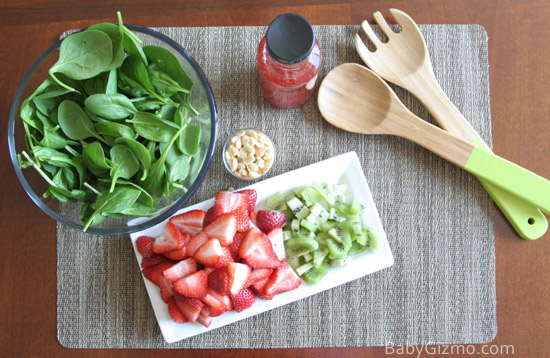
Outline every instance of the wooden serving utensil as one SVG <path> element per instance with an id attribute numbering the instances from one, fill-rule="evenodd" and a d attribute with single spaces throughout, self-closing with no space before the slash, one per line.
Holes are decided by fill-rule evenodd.
<path id="1" fill-rule="evenodd" d="M 422 34 L 414 20 L 406 13 L 397 9 L 390 9 L 391 15 L 402 30 L 395 33 L 379 11 L 374 13 L 374 19 L 386 36 L 387 41 L 381 41 L 366 20 L 361 25 L 367 39 L 375 46 L 375 50 L 370 50 L 357 33 L 355 39 L 356 49 L 365 64 L 378 75 L 384 79 L 406 89 L 421 101 L 439 125 L 444 129 L 460 138 L 473 143 L 485 149 L 490 150 L 468 121 L 453 104 L 440 86 L 434 74 L 428 50 Z M 523 238 L 531 240 L 538 239 L 547 231 L 548 223 L 545 216 L 539 210 L 506 191 L 488 183 L 481 179 L 482 184 L 519 235 Z"/>
<path id="2" fill-rule="evenodd" d="M 330 124 L 347 131 L 365 134 L 388 134 L 406 138 L 475 175 L 504 190 L 511 193 L 537 207 L 546 213 L 550 213 L 550 181 L 549 181 L 470 142 L 465 141 L 417 117 L 404 106 L 390 87 L 375 73 L 363 66 L 353 63 L 348 63 L 337 66 L 329 72 L 320 85 L 318 96 L 318 104 L 321 114 Z"/>

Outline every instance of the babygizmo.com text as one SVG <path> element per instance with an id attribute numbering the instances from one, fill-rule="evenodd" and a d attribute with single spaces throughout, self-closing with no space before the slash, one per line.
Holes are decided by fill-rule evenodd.
<path id="1" fill-rule="evenodd" d="M 514 355 L 514 345 L 461 345 L 457 344 L 449 345 L 426 345 L 418 346 L 396 345 L 390 343 L 386 343 L 385 348 L 385 354 L 394 356 L 413 357 L 419 358 L 432 356 L 436 357 L 440 357 L 460 355 L 468 355 L 484 357 L 509 357 Z"/>

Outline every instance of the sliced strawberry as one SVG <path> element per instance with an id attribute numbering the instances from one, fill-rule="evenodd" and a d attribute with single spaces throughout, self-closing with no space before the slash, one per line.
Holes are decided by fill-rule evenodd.
<path id="1" fill-rule="evenodd" d="M 193 255 L 197 249 L 205 243 L 208 239 L 208 235 L 203 231 L 201 231 L 192 238 L 191 238 L 187 244 L 187 255 L 189 256 L 193 256 Z"/>
<path id="2" fill-rule="evenodd" d="M 206 214 L 203 210 L 193 210 L 174 216 L 168 221 L 173 224 L 179 228 L 183 231 L 188 233 L 192 235 L 195 235 L 202 230 L 203 226 L 203 222 Z"/>
<path id="3" fill-rule="evenodd" d="M 252 269 L 246 283 L 245 283 L 244 287 L 248 287 L 255 283 L 259 281 L 262 281 L 270 277 L 273 272 L 273 269 Z"/>
<path id="4" fill-rule="evenodd" d="M 163 276 L 159 276 L 159 279 L 158 279 L 161 297 L 164 302 L 168 303 L 170 301 L 169 300 L 173 298 L 173 284 Z"/>
<path id="5" fill-rule="evenodd" d="M 208 277 L 208 287 L 213 290 L 222 295 L 228 294 L 229 290 L 229 276 L 228 272 L 227 267 L 223 267 L 217 269 L 211 273 Z"/>
<path id="6" fill-rule="evenodd" d="M 248 230 L 250 226 L 250 224 L 249 213 L 247 209 L 243 207 L 238 208 L 232 212 L 235 217 L 236 223 L 236 231 L 239 232 L 244 232 Z"/>
<path id="7" fill-rule="evenodd" d="M 154 243 L 156 239 L 154 237 L 144 236 L 140 236 L 136 241 L 136 246 L 138 251 L 144 258 L 149 257 L 150 257 L 154 254 L 152 249 Z"/>
<path id="8" fill-rule="evenodd" d="M 255 300 L 255 295 L 251 290 L 247 288 L 243 288 L 235 295 L 231 295 L 232 303 L 233 301 L 233 306 L 236 312 L 240 312 L 248 308 L 254 304 Z"/>
<path id="9" fill-rule="evenodd" d="M 256 221 L 257 223 L 257 217 L 258 211 L 252 211 L 249 213 L 249 217 L 251 222 L 251 226 L 257 227 Z"/>
<path id="10" fill-rule="evenodd" d="M 229 295 L 230 294 L 224 295 L 222 295 L 218 293 L 211 289 L 209 289 L 207 293 L 213 297 L 225 307 L 226 311 L 229 311 L 233 309 L 233 307 L 231 299 Z"/>
<path id="11" fill-rule="evenodd" d="M 179 323 L 184 323 L 188 322 L 188 321 L 179 309 L 177 304 L 173 297 L 167 302 L 168 304 L 168 310 L 171 317 L 174 322 Z"/>
<path id="12" fill-rule="evenodd" d="M 197 262 L 205 266 L 217 268 L 226 266 L 228 262 L 233 260 L 229 252 L 227 255 L 217 238 L 210 238 L 194 252 L 193 256 Z"/>
<path id="13" fill-rule="evenodd" d="M 158 264 L 164 262 L 166 262 L 175 263 L 164 256 L 159 254 L 154 254 L 150 257 L 144 257 L 142 260 L 141 265 L 142 269 L 144 269 L 148 267 L 154 266 Z"/>
<path id="14" fill-rule="evenodd" d="M 267 233 L 276 228 L 281 228 L 286 221 L 286 214 L 281 212 L 276 211 L 258 210 L 256 217 L 256 225 L 262 232 Z"/>
<path id="15" fill-rule="evenodd" d="M 200 299 L 194 298 L 187 298 L 182 296 L 176 293 L 174 296 L 176 304 L 182 314 L 187 320 L 187 321 L 192 323 L 196 322 L 204 305 Z"/>
<path id="16" fill-rule="evenodd" d="M 207 295 L 203 298 L 201 299 L 203 303 L 205 303 L 208 311 L 208 315 L 214 317 L 218 316 L 222 314 L 228 310 L 228 308 L 226 305 L 211 294 L 209 293 L 213 290 L 209 289 Z M 204 307 L 201 312 L 205 311 Z"/>
<path id="17" fill-rule="evenodd" d="M 247 208 L 248 212 L 253 212 L 255 209 L 255 207 L 257 199 L 257 193 L 255 189 L 243 189 L 245 190 L 236 191 L 235 193 L 248 195 L 247 196 L 249 197 L 249 201 L 248 206 Z"/>
<path id="18" fill-rule="evenodd" d="M 153 252 L 158 254 L 173 250 L 180 249 L 184 246 L 184 237 L 180 230 L 172 223 L 168 222 L 165 226 L 160 236 L 156 238 L 155 242 L 153 245 Z"/>
<path id="19" fill-rule="evenodd" d="M 202 270 L 187 275 L 174 282 L 174 290 L 181 295 L 190 298 L 201 298 L 205 296 L 208 288 L 207 283 L 207 275 Z"/>
<path id="20" fill-rule="evenodd" d="M 173 283 L 189 274 L 193 273 L 197 271 L 197 265 L 196 261 L 192 258 L 188 258 L 184 260 L 177 263 L 169 268 L 163 272 L 163 276 L 170 282 Z"/>
<path id="21" fill-rule="evenodd" d="M 279 260 L 284 261 L 286 258 L 286 254 L 285 250 L 283 232 L 282 228 L 275 228 L 267 233 L 267 236 L 271 243 L 274 251 Z"/>
<path id="22" fill-rule="evenodd" d="M 207 316 L 200 314 L 198 315 L 197 321 L 202 325 L 207 328 L 209 327 L 212 321 L 212 317 L 211 316 Z"/>
<path id="23" fill-rule="evenodd" d="M 155 265 L 147 267 L 142 270 L 142 274 L 149 280 L 159 287 L 160 283 L 160 277 L 163 277 L 163 273 L 166 269 L 170 268 L 173 264 L 172 262 L 164 261 Z"/>
<path id="24" fill-rule="evenodd" d="M 236 221 L 235 217 L 232 213 L 228 213 L 222 215 L 209 225 L 205 227 L 204 232 L 211 238 L 215 238 L 219 240 L 222 246 L 227 246 L 231 244 L 234 236 L 236 232 Z"/>
<path id="25" fill-rule="evenodd" d="M 235 262 L 239 261 L 240 259 L 239 253 L 239 249 L 243 239 L 244 239 L 244 233 L 237 232 L 234 237 L 232 243 L 227 247 L 231 253 Z"/>
<path id="26" fill-rule="evenodd" d="M 289 264 L 285 262 L 285 263 L 276 269 L 275 270 L 264 287 L 264 291 L 266 295 L 275 295 L 284 292 L 290 291 L 296 289 L 302 282 L 301 278 L 296 274 Z"/>
<path id="27" fill-rule="evenodd" d="M 245 194 L 239 194 L 234 192 L 228 191 L 219 191 L 215 198 L 215 204 L 222 207 L 224 213 L 229 213 L 242 206 L 243 207 L 248 208 L 249 202 L 249 196 Z"/>
<path id="28" fill-rule="evenodd" d="M 229 277 L 229 293 L 233 295 L 237 294 L 244 286 L 248 279 L 251 269 L 249 266 L 241 263 L 230 263 L 227 265 L 227 269 Z"/>
<path id="29" fill-rule="evenodd" d="M 203 228 L 211 223 L 217 218 L 223 214 L 224 214 L 224 208 L 220 205 L 218 205 L 214 204 L 206 213 L 203 224 Z"/>
<path id="30" fill-rule="evenodd" d="M 282 261 L 277 258 L 270 241 L 264 233 L 255 228 L 252 228 L 247 231 L 239 250 L 239 254 L 246 264 L 253 268 L 265 268 L 270 269 L 278 267 L 282 264 Z"/>
<path id="31" fill-rule="evenodd" d="M 192 235 L 186 232 L 182 232 L 184 243 L 183 247 L 179 249 L 171 250 L 163 253 L 161 254 L 170 259 L 177 261 L 183 260 L 189 257 L 187 253 L 187 246 L 188 242 L 192 239 Z"/>
<path id="32" fill-rule="evenodd" d="M 268 277 L 260 281 L 258 281 L 252 284 L 250 288 L 251 288 L 256 295 L 261 298 L 266 300 L 270 300 L 273 299 L 274 295 L 266 295 L 264 289 L 270 277 Z"/>

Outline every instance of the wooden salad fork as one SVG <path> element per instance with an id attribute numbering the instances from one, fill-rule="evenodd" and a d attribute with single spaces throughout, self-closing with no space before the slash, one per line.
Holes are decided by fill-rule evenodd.
<path id="1" fill-rule="evenodd" d="M 404 12 L 396 9 L 389 9 L 392 16 L 401 29 L 399 33 L 393 31 L 380 12 L 374 13 L 374 19 L 387 38 L 384 42 L 377 36 L 367 21 L 363 21 L 362 28 L 367 38 L 375 48 L 372 52 L 365 44 L 358 33 L 355 38 L 356 49 L 367 66 L 382 78 L 409 91 L 423 103 L 433 117 L 441 127 L 450 133 L 485 150 L 490 151 L 490 149 L 464 116 L 460 112 L 444 92 L 435 77 L 427 48 L 423 37 L 417 25 L 411 17 Z M 548 225 L 546 218 L 540 210 L 514 195 L 480 179 L 481 183 L 507 218 L 516 231 L 522 238 L 532 240 L 539 238 L 546 232 Z"/>

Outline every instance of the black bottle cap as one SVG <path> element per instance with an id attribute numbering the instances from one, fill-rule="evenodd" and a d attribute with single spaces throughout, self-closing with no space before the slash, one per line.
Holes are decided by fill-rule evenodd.
<path id="1" fill-rule="evenodd" d="M 277 61 L 286 64 L 294 64 L 302 61 L 307 58 L 314 46 L 315 41 L 315 37 L 312 26 L 303 16 L 289 13 L 280 15 L 272 21 L 267 30 L 266 37 L 266 46 L 271 56 Z"/>

